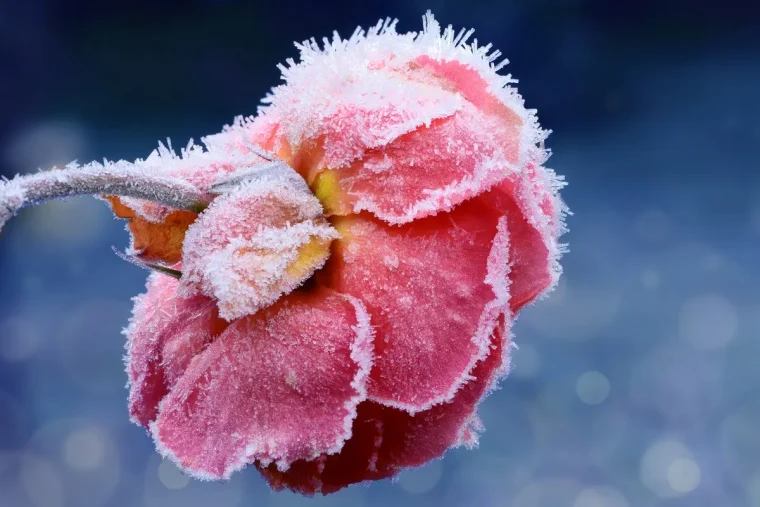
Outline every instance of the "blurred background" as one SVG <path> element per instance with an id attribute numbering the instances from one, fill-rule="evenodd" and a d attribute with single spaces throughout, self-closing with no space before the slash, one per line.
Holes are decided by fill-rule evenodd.
<path id="1" fill-rule="evenodd" d="M 127 420 L 122 328 L 130 315 L 130 298 L 144 289 L 145 273 L 113 256 L 110 246 L 126 247 L 128 235 L 101 202 L 83 197 L 25 210 L 0 235 L 0 507 L 245 506 L 290 506 L 727 507 L 760 506 L 760 164 L 760 3 L 747 1 L 569 0 L 436 0 L 243 2 L 228 0 L 183 1 L 1 0 L 0 5 L 0 173 L 9 176 L 75 160 L 144 158 L 166 136 L 177 146 L 218 130 L 238 114 L 254 114 L 260 98 L 280 80 L 276 64 L 297 55 L 291 41 L 328 35 L 336 28 L 344 37 L 387 16 L 401 18 L 400 31 L 420 30 L 422 15 L 429 7 L 443 24 L 476 28 L 479 41 L 492 43 L 506 55 L 528 107 L 537 108 L 543 125 L 554 130 L 547 144 L 555 151 L 549 164 L 571 183 L 562 194 L 572 210 L 563 282 L 550 298 L 523 311 L 515 327 L 518 346 L 512 374 L 480 408 L 487 429 L 477 451 L 457 450 L 419 470 L 403 473 L 397 481 L 355 486 L 326 498 L 306 499 L 287 493 L 271 493 L 253 469 L 238 473 L 227 485 L 191 481 L 158 457 L 144 431 Z"/>

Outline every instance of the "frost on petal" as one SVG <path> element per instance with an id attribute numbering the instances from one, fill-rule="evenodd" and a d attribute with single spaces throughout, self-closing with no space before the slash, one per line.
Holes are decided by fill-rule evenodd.
<path id="1" fill-rule="evenodd" d="M 377 332 L 376 347 L 378 359 L 372 373 L 369 391 L 371 400 L 415 413 L 451 399 L 468 377 L 476 362 L 486 355 L 491 331 L 500 314 L 508 309 L 509 293 L 509 233 L 498 212 L 479 199 L 466 202 L 450 213 L 422 219 L 400 227 L 391 227 L 367 216 L 342 218 L 333 222 L 341 236 L 326 269 L 319 274 L 319 280 L 342 292 L 351 294 L 365 302 Z"/>
<path id="2" fill-rule="evenodd" d="M 228 478 L 231 473 L 256 460 L 286 470 L 296 459 L 311 460 L 321 455 L 337 453 L 351 434 L 352 423 L 359 403 L 365 399 L 367 377 L 373 361 L 371 329 L 366 311 L 358 300 L 325 289 L 307 293 L 297 292 L 285 297 L 275 305 L 259 313 L 236 321 L 195 360 L 161 404 L 159 417 L 151 428 L 160 451 L 174 460 L 189 473 L 202 478 Z"/>
<path id="3" fill-rule="evenodd" d="M 285 83 L 273 89 L 256 119 L 241 120 L 234 129 L 242 139 L 246 132 L 282 156 L 306 178 L 329 213 L 339 215 L 366 210 L 389 223 L 401 224 L 446 210 L 492 187 L 512 174 L 523 172 L 530 159 L 540 152 L 540 164 L 547 155 L 540 143 L 548 134 L 539 127 L 533 111 L 525 108 L 521 96 L 510 85 L 514 80 L 497 72 L 504 64 L 494 65 L 500 53 L 467 41 L 471 33 L 456 35 L 451 27 L 443 30 L 428 12 L 422 33 L 397 34 L 394 21 L 381 22 L 367 32 L 358 29 L 348 41 L 336 36 L 321 47 L 313 40 L 300 43 L 301 62 L 290 60 L 281 68 Z"/>
<path id="4" fill-rule="evenodd" d="M 247 315 L 274 303 L 277 299 L 298 287 L 323 265 L 329 255 L 330 242 L 338 236 L 322 215 L 322 208 L 300 177 L 294 173 L 295 182 L 288 173 L 275 172 L 265 174 L 216 199 L 188 230 L 183 248 L 183 266 L 182 287 L 187 295 L 200 292 L 217 300 L 221 316 L 229 321 Z"/>
<path id="5" fill-rule="evenodd" d="M 358 413 L 353 425 L 353 435 L 338 454 L 321 456 L 312 461 L 297 461 L 286 471 L 280 471 L 273 466 L 259 467 L 264 477 L 275 490 L 288 489 L 307 495 L 318 493 L 328 494 L 355 483 L 392 477 L 405 468 L 416 467 L 441 456 L 452 447 L 477 445 L 478 433 L 484 430 L 477 415 L 477 406 L 504 370 L 506 353 L 509 349 L 509 333 L 498 326 L 492 337 L 488 355 L 478 362 L 472 373 L 473 378 L 460 389 L 452 400 L 413 415 L 368 401 L 359 405 Z"/>
<path id="6" fill-rule="evenodd" d="M 321 136 L 320 143 L 324 152 L 321 165 L 327 168 L 338 168 L 348 166 L 351 162 L 360 158 L 368 151 L 385 147 L 401 136 L 423 126 L 429 126 L 433 121 L 454 115 L 463 105 L 462 99 L 456 94 L 437 87 L 412 82 L 400 87 L 396 78 L 372 70 L 371 65 L 366 76 L 351 82 L 339 83 L 340 89 L 336 91 L 341 100 L 328 103 L 328 110 L 321 112 L 311 127 L 314 135 Z"/>
<path id="7" fill-rule="evenodd" d="M 291 160 L 290 146 L 284 142 L 284 137 L 279 133 L 282 120 L 279 114 L 273 112 L 269 114 L 257 117 L 249 116 L 236 116 L 231 125 L 225 125 L 222 132 L 204 137 L 203 142 L 212 149 L 235 153 L 245 156 L 250 156 L 254 149 L 261 150 L 272 155 L 281 160 Z"/>
<path id="8" fill-rule="evenodd" d="M 214 300 L 201 296 L 183 298 L 177 294 L 178 280 L 163 275 L 155 274 L 149 277 L 146 293 L 136 298 L 132 317 L 126 330 L 127 344 L 126 366 L 129 379 L 129 409 L 132 420 L 146 427 L 156 417 L 160 400 L 168 393 L 195 356 L 199 353 L 223 331 L 227 323 L 218 317 Z"/>
<path id="9" fill-rule="evenodd" d="M 470 105 L 455 116 L 435 122 L 429 127 L 423 127 L 398 139 L 384 149 L 367 153 L 365 157 L 348 168 L 336 170 L 338 182 L 352 201 L 355 212 L 365 210 L 390 223 L 399 224 L 447 210 L 469 198 L 479 194 L 506 178 L 511 172 L 517 170 L 517 136 L 510 132 L 509 125 L 483 115 Z"/>
<path id="10" fill-rule="evenodd" d="M 516 312 L 519 308 L 553 289 L 561 275 L 562 269 L 559 261 L 561 256 L 565 251 L 565 245 L 558 242 L 559 238 L 565 231 L 564 217 L 568 210 L 556 191 L 564 184 L 551 170 L 529 164 L 524 172 L 502 182 L 491 191 L 483 196 L 491 206 L 503 211 L 509 219 L 509 227 L 513 250 L 511 257 L 515 265 L 510 276 L 512 280 L 512 311 Z"/>
<path id="11" fill-rule="evenodd" d="M 378 450 L 382 442 L 383 422 L 375 416 L 379 409 L 378 405 L 364 401 L 357 407 L 357 416 L 353 423 L 351 438 L 346 441 L 339 453 L 330 455 L 323 454 L 312 460 L 297 460 L 285 471 L 281 471 L 274 465 L 265 466 L 257 463 L 257 467 L 265 479 L 274 490 L 288 489 L 309 496 L 317 493 L 330 494 L 351 484 L 388 477 L 394 474 L 381 475 L 377 470 Z"/>
<path id="12" fill-rule="evenodd" d="M 503 184 L 475 199 L 502 217 L 499 226 L 504 233 L 496 236 L 489 258 L 489 276 L 498 279 L 509 278 L 509 302 L 510 310 L 514 315 L 526 304 L 530 303 L 553 284 L 553 260 L 541 229 L 532 225 L 512 196 L 512 188 Z"/>
<path id="13" fill-rule="evenodd" d="M 310 182 L 315 174 L 325 168 L 341 168 L 364 156 L 365 152 L 385 147 L 401 136 L 423 126 L 429 126 L 434 120 L 451 116 L 463 106 L 463 100 L 456 94 L 438 87 L 409 82 L 400 87 L 398 78 L 374 67 L 371 62 L 364 66 L 353 67 L 339 80 L 322 79 L 311 84 L 312 90 L 307 94 L 301 94 L 291 102 L 279 101 L 280 106 L 279 115 L 285 118 L 297 118 L 297 121 L 282 121 L 279 132 L 293 149 L 293 155 L 301 158 L 293 165 L 304 169 L 303 176 Z M 318 93 L 314 88 L 324 87 Z M 310 162 L 309 167 L 304 167 L 306 161 Z"/>
<path id="14" fill-rule="evenodd" d="M 449 402 L 437 405 L 425 411 L 413 415 L 387 407 L 382 407 L 381 417 L 385 430 L 379 451 L 376 465 L 378 472 L 385 474 L 396 473 L 404 468 L 419 466 L 444 454 L 449 448 L 464 445 L 471 447 L 477 445 L 478 433 L 483 430 L 476 413 L 477 406 L 487 392 L 495 386 L 497 380 L 506 374 L 509 348 L 509 330 L 496 325 L 491 336 L 487 355 L 477 363 L 471 372 L 470 379 Z"/>

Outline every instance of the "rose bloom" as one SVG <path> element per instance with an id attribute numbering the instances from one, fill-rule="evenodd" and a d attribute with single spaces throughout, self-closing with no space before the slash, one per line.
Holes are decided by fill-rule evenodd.
<path id="1" fill-rule="evenodd" d="M 205 148 L 191 145 L 178 155 L 164 146 L 133 167 L 183 179 L 214 198 L 203 212 L 177 210 L 134 198 L 107 196 L 117 216 L 127 218 L 132 237 L 130 256 L 163 272 L 150 275 L 146 293 L 138 297 L 126 334 L 130 417 L 149 431 L 161 453 L 195 478 L 222 479 L 252 463 L 272 486 L 308 494 L 333 492 L 352 483 L 391 477 L 404 468 L 420 466 L 457 446 L 474 447 L 483 428 L 476 406 L 509 370 L 510 327 L 519 309 L 551 289 L 559 278 L 564 205 L 558 195 L 562 180 L 542 165 L 548 156 L 542 144 L 546 134 L 494 61 L 500 54 L 467 42 L 471 34 L 444 29 L 428 13 L 422 33 L 398 34 L 390 20 L 342 41 L 337 35 L 320 48 L 314 40 L 299 45 L 301 59 L 282 67 L 284 84 L 273 89 L 256 117 L 240 119 L 221 133 L 204 139 Z"/>

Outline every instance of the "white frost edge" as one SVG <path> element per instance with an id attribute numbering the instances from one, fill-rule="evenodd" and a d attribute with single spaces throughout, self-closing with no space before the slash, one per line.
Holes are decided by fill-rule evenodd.
<path id="1" fill-rule="evenodd" d="M 147 295 L 155 276 L 161 276 L 152 272 L 147 278 L 146 283 L 146 291 L 131 298 L 133 305 L 132 311 L 127 326 L 122 329 L 121 334 L 125 336 L 126 340 L 124 346 L 125 352 L 122 358 L 127 376 L 127 382 L 125 386 L 128 391 L 128 407 L 130 407 L 135 400 L 133 392 L 133 387 L 135 383 L 132 379 L 132 375 L 130 369 L 132 362 L 132 356 L 131 352 L 134 338 L 135 329 L 138 320 L 138 316 L 144 318 Z M 139 421 L 130 414 L 130 422 L 141 427 L 144 427 Z"/>

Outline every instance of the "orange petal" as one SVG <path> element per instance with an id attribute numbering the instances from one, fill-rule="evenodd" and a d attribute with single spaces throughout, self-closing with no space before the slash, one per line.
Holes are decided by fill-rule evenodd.
<path id="1" fill-rule="evenodd" d="M 115 215 L 128 220 L 127 227 L 131 234 L 131 248 L 136 252 L 138 257 L 147 261 L 165 264 L 175 264 L 181 260 L 181 252 L 185 234 L 188 228 L 196 219 L 198 214 L 190 211 L 178 210 L 171 211 L 159 222 L 152 222 L 140 216 L 131 208 L 123 203 L 118 197 L 106 195 L 105 199 L 109 202 Z"/>

